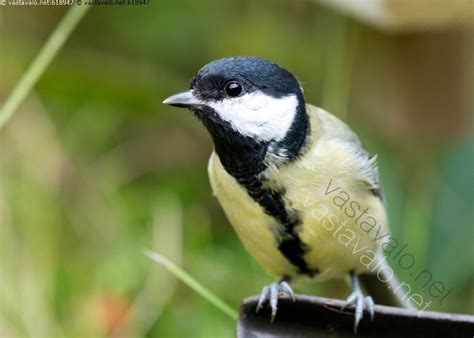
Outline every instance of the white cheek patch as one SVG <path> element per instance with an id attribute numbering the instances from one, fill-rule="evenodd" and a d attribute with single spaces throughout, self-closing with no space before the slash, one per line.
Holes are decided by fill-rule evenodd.
<path id="1" fill-rule="evenodd" d="M 275 98 L 260 92 L 254 92 L 235 98 L 227 98 L 217 102 L 206 102 L 207 105 L 214 109 L 219 116 L 224 120 L 230 123 L 234 129 L 243 135 L 255 138 L 264 141 L 279 141 L 284 138 L 291 126 L 296 114 L 296 110 L 298 102 L 295 94 L 280 98 Z"/>

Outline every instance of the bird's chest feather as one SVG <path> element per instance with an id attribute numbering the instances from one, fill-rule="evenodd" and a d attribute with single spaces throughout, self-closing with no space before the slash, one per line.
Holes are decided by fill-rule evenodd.
<path id="1" fill-rule="evenodd" d="M 213 191 L 223 208 L 230 222 L 248 251 L 252 254 L 259 264 L 270 273 L 277 276 L 294 276 L 300 274 L 324 277 L 342 276 L 350 270 L 363 270 L 359 256 L 368 249 L 378 250 L 368 235 L 358 230 L 355 219 L 348 217 L 344 209 L 333 203 L 339 189 L 343 189 L 342 184 L 348 184 L 344 174 L 322 168 L 320 173 L 305 169 L 304 163 L 287 170 L 269 170 L 264 187 L 268 193 L 257 192 L 257 196 L 253 196 L 224 169 L 217 155 L 212 154 L 209 165 L 209 173 Z M 350 243 L 342 242 L 339 235 L 343 235 L 348 229 L 352 229 L 355 238 Z M 355 186 L 349 187 L 354 199 L 362 198 Z M 259 198 L 274 200 L 269 202 L 257 203 Z M 375 201 L 374 210 L 381 209 Z M 258 196 L 258 194 L 268 194 L 265 196 Z M 264 206 L 269 203 L 269 207 Z"/>
<path id="2" fill-rule="evenodd" d="M 273 217 L 268 214 L 260 204 L 255 201 L 254 197 L 251 197 L 247 189 L 237 182 L 235 178 L 228 174 L 222 165 L 217 155 L 213 153 L 210 158 L 208 170 L 211 184 L 213 192 L 221 205 L 228 219 L 246 248 L 261 266 L 268 272 L 276 276 L 293 275 L 297 272 L 297 268 L 289 262 L 278 248 L 278 235 L 283 226 Z M 259 194 L 259 190 L 254 193 Z M 263 196 L 258 198 L 267 198 Z"/>

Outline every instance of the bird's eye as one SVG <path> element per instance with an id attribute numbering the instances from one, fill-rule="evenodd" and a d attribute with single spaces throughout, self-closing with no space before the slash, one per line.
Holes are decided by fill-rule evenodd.
<path id="1" fill-rule="evenodd" d="M 241 85 L 238 82 L 234 81 L 229 81 L 225 86 L 225 91 L 227 94 L 228 95 L 232 97 L 235 97 L 240 95 L 243 89 Z"/>

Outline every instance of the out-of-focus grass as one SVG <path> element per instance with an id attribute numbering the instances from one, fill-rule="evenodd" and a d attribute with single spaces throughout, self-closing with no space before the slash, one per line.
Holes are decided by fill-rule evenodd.
<path id="1" fill-rule="evenodd" d="M 201 283 L 200 283 L 178 266 L 170 260 L 164 256 L 158 253 L 145 249 L 144 254 L 151 259 L 164 267 L 171 273 L 192 289 L 202 297 L 207 300 L 217 308 L 219 309 L 233 320 L 237 320 L 237 311 L 232 308 L 228 305 L 221 301 L 213 292 L 208 289 Z"/>
<path id="2" fill-rule="evenodd" d="M 28 94 L 61 48 L 67 40 L 69 36 L 78 23 L 90 7 L 88 6 L 72 6 L 69 10 L 49 38 L 35 59 L 9 95 L 2 106 L 0 106 L 0 129 L 10 119 L 12 115 Z"/>
<path id="3" fill-rule="evenodd" d="M 147 7 L 94 7 L 40 81 L 36 89 L 0 134 L 0 336 L 99 337 L 121 335 L 133 337 L 191 337 L 234 336 L 234 326 L 220 311 L 143 256 L 142 248 L 147 247 L 165 254 L 194 276 L 205 276 L 202 283 L 235 309 L 243 296 L 258 293 L 270 280 L 244 251 L 210 191 L 205 166 L 212 146 L 203 128 L 186 112 L 161 105 L 163 97 L 187 87 L 191 76 L 203 64 L 220 56 L 240 54 L 258 55 L 275 60 L 295 72 L 303 83 L 308 101 L 320 105 L 345 118 L 360 133 L 370 152 L 379 154 L 381 175 L 387 195 L 392 231 L 396 237 L 407 242 L 416 254 L 418 260 L 455 291 L 440 310 L 470 312 L 473 304 L 472 277 L 473 255 L 470 240 L 472 236 L 472 190 L 466 182 L 472 182 L 472 139 L 458 139 L 420 154 L 393 146 L 374 132 L 375 127 L 362 124 L 358 116 L 364 113 L 350 108 L 352 56 L 361 38 L 354 24 L 310 2 L 262 1 L 223 2 L 211 1 L 158 1 Z M 61 9 L 7 7 L 1 9 L 0 102 L 4 99 L 35 55 L 63 13 Z M 319 287 L 305 287 L 299 290 L 320 292 Z M 408 272 L 397 269 L 400 276 L 409 279 Z"/>

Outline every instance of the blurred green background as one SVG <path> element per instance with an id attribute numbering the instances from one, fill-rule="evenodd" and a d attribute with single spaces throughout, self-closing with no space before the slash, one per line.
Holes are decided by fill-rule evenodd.
<path id="1" fill-rule="evenodd" d="M 472 50 L 466 47 L 465 30 L 385 34 L 325 8 L 311 1 L 156 1 L 144 7 L 110 6 L 92 8 L 14 117 L 0 132 L 0 337 L 233 337 L 235 323 L 141 253 L 146 247 L 170 257 L 235 309 L 245 296 L 259 293 L 263 285 L 272 282 L 245 252 L 210 191 L 206 167 L 212 145 L 203 127 L 187 112 L 162 105 L 164 97 L 187 88 L 193 73 L 210 60 L 229 55 L 257 55 L 273 60 L 294 72 L 304 85 L 307 101 L 319 105 L 348 122 L 360 135 L 370 153 L 379 155 L 379 166 L 388 201 L 392 233 L 416 256 L 416 267 L 427 268 L 452 291 L 442 307 L 434 300 L 431 309 L 450 312 L 474 313 L 474 275 L 472 87 Z M 58 7 L 8 7 L 0 8 L 0 104 L 5 99 L 66 10 Z M 295 290 L 316 294 L 337 295 L 320 286 L 303 285 Z M 400 278 L 411 282 L 409 273 L 394 266 Z M 421 285 L 411 281 L 413 289 L 427 296 Z M 438 43 L 452 46 L 439 52 Z M 434 57 L 421 57 L 432 48 Z"/>

